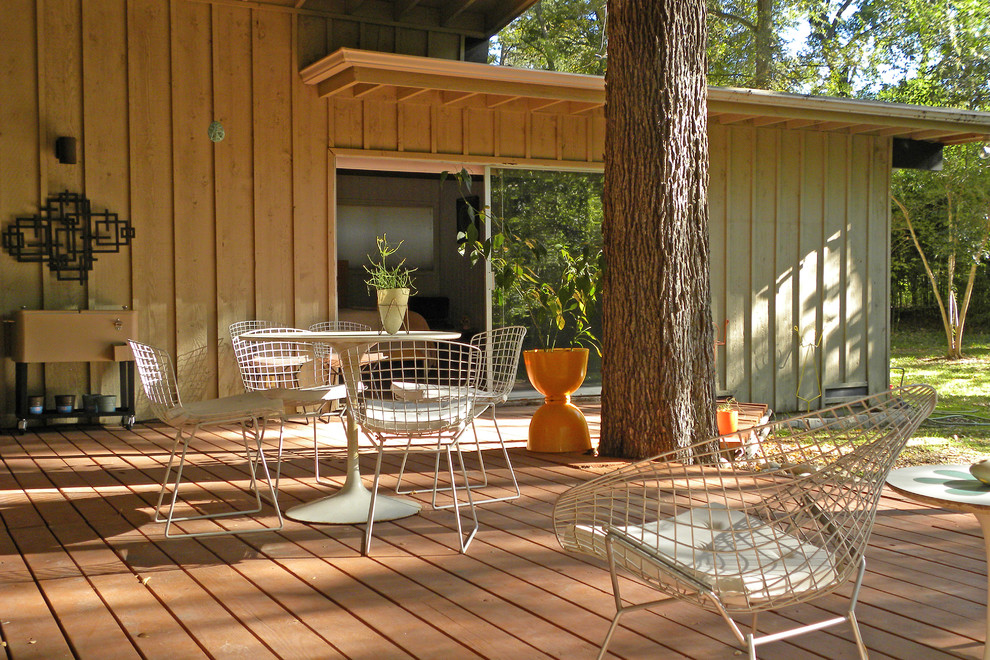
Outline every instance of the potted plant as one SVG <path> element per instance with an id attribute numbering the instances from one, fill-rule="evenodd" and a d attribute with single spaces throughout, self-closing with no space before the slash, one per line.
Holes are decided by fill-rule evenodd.
<path id="1" fill-rule="evenodd" d="M 727 435 L 738 431 L 738 418 L 739 408 L 738 404 L 734 398 L 730 397 L 717 403 L 716 410 L 717 424 L 720 435 Z"/>
<path id="2" fill-rule="evenodd" d="M 387 260 L 403 245 L 401 240 L 394 246 L 388 243 L 387 235 L 376 237 L 379 259 L 376 263 L 369 255 L 370 266 L 363 266 L 369 277 L 365 280 L 366 286 L 377 291 L 377 303 L 383 327 L 388 334 L 395 334 L 402 327 L 407 315 L 409 295 L 414 292 L 411 275 L 416 270 L 405 267 L 405 259 L 400 260 L 395 266 L 389 266 Z"/>
<path id="3" fill-rule="evenodd" d="M 475 264 L 482 261 L 488 264 L 494 279 L 493 299 L 496 305 L 505 305 L 509 297 L 525 311 L 540 347 L 524 351 L 524 361 L 529 381 L 545 398 L 545 404 L 535 412 L 530 427 L 528 448 L 535 451 L 584 451 L 591 448 L 590 435 L 585 417 L 570 401 L 570 395 L 580 387 L 586 375 L 590 348 L 602 354 L 590 320 L 595 311 L 601 284 L 602 251 L 587 244 L 577 248 L 562 245 L 548 246 L 532 239 L 514 234 L 506 221 L 498 221 L 498 230 L 485 237 L 482 230 L 485 222 L 493 219 L 480 209 L 471 209 L 478 222 L 468 223 L 466 229 L 458 234 L 459 250 Z M 463 170 L 456 175 L 462 191 L 470 191 L 470 174 Z"/>

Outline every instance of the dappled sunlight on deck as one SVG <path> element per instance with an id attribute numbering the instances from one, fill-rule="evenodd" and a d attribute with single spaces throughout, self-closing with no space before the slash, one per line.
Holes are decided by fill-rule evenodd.
<path id="1" fill-rule="evenodd" d="M 606 566 L 562 552 L 551 528 L 551 510 L 558 495 L 571 486 L 624 462 L 587 455 L 531 453 L 524 448 L 530 407 L 506 407 L 498 413 L 523 494 L 518 500 L 479 507 L 480 531 L 465 556 L 459 553 L 452 515 L 430 510 L 428 494 L 417 498 L 425 506 L 421 515 L 376 525 L 373 556 L 359 556 L 363 525 L 308 525 L 288 520 L 281 531 L 201 539 L 164 540 L 163 525 L 153 523 L 153 507 L 171 442 L 168 427 L 140 424 L 133 428 L 65 426 L 0 437 L 0 586 L 0 628 L 9 658 L 40 657 L 464 658 L 594 658 L 615 610 Z M 973 516 L 933 509 L 885 491 L 867 557 L 867 574 L 857 611 L 871 658 L 976 658 L 982 655 L 986 568 L 980 529 Z M 731 658 L 739 657 L 719 616 L 673 602 L 625 617 L 610 646 L 610 657 Z M 201 434 L 189 468 L 195 501 L 208 508 L 247 494 L 248 478 L 230 432 Z M 314 482 L 311 427 L 290 423 L 280 494 L 282 510 L 333 492 Z M 847 626 L 838 627 L 760 648 L 760 658 L 852 658 L 856 650 Z M 823 610 L 839 613 L 846 606 L 849 586 L 836 594 L 760 620 L 767 632 L 822 617 Z M 322 475 L 343 484 L 344 440 L 340 423 L 320 424 Z M 504 495 L 510 487 L 489 418 L 478 422 L 491 481 L 483 494 Z M 432 470 L 433 455 L 417 451 L 413 456 L 413 485 L 426 485 Z M 386 453 L 382 487 L 390 491 L 398 473 L 400 452 Z M 254 520 L 226 519 L 219 524 L 248 528 L 271 522 L 271 506 Z M 582 405 L 597 440 L 599 406 Z M 653 596 L 630 581 L 622 590 L 630 599 Z M 362 455 L 362 468 L 371 471 L 373 454 Z M 276 434 L 270 433 L 267 446 L 274 457 Z"/>

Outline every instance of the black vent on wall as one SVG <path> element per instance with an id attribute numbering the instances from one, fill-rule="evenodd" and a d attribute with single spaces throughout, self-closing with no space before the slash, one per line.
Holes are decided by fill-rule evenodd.
<path id="1" fill-rule="evenodd" d="M 941 170 L 943 163 L 943 145 L 939 143 L 901 138 L 893 138 L 892 167 L 897 168 L 937 171 Z"/>

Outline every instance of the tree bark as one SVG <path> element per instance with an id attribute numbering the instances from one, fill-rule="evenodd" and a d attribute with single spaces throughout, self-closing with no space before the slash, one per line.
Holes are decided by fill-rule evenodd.
<path id="1" fill-rule="evenodd" d="M 754 75 L 751 86 L 758 89 L 771 89 L 771 83 L 773 58 L 774 24 L 773 18 L 775 9 L 775 0 L 757 0 L 757 16 L 754 33 Z"/>
<path id="2" fill-rule="evenodd" d="M 603 240 L 606 267 L 603 288 L 603 361 L 601 453 L 608 456 L 646 457 L 712 436 L 715 425 L 714 331 L 711 319 L 707 190 L 708 184 L 707 98 L 705 53 L 706 19 L 704 0 L 609 0 L 608 68 L 606 74 L 606 126 Z"/>

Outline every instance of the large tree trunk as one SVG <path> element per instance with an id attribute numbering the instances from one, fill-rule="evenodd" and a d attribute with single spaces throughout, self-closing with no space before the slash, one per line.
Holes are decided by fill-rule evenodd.
<path id="1" fill-rule="evenodd" d="M 708 183 L 707 97 L 705 52 L 706 20 L 704 0 L 609 0 L 608 66 L 606 76 L 606 130 L 603 227 L 604 243 L 602 423 L 600 453 L 611 456 L 646 457 L 711 436 L 714 428 L 714 336 L 710 306 L 707 187 Z"/>

